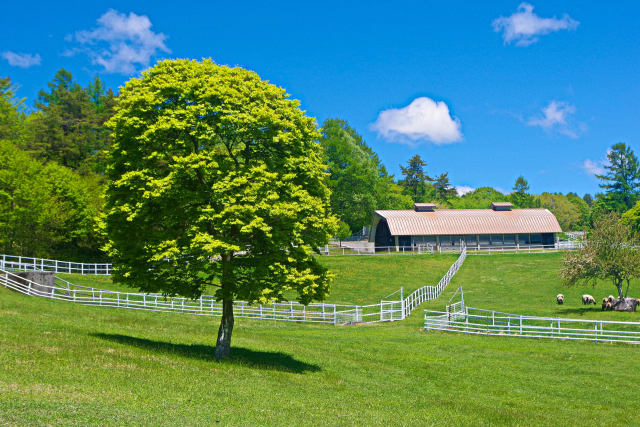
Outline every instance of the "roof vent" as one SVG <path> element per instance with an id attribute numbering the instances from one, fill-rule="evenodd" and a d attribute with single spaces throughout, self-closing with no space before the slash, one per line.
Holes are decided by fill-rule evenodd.
<path id="1" fill-rule="evenodd" d="M 509 211 L 512 209 L 513 205 L 512 203 L 506 202 L 494 202 L 492 203 L 491 204 L 491 208 L 495 211 Z"/>
<path id="2" fill-rule="evenodd" d="M 414 210 L 417 212 L 432 212 L 436 209 L 436 205 L 432 203 L 414 203 Z"/>

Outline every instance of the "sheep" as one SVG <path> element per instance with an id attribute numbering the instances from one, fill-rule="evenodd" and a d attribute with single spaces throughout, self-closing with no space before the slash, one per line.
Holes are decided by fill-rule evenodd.
<path id="1" fill-rule="evenodd" d="M 558 294 L 556 298 L 557 303 L 558 305 L 562 305 L 564 302 L 564 295 L 562 294 Z"/>
<path id="2" fill-rule="evenodd" d="M 605 297 L 604 297 L 602 301 L 602 303 L 603 305 L 607 303 L 608 301 L 609 303 L 609 299 Z"/>
<path id="3" fill-rule="evenodd" d="M 586 294 L 582 295 L 582 301 L 583 305 L 587 305 L 592 303 L 595 305 L 596 305 L 596 301 L 594 297 L 590 295 Z"/>
<path id="4" fill-rule="evenodd" d="M 602 311 L 609 311 L 613 309 L 613 304 L 607 300 L 607 302 L 602 304 Z"/>
<path id="5" fill-rule="evenodd" d="M 615 301 L 615 299 L 613 295 L 609 295 L 607 298 L 609 302 L 613 304 Z"/>

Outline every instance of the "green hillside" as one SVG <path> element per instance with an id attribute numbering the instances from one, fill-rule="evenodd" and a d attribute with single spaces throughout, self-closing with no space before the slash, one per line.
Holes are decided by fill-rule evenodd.
<path id="1" fill-rule="evenodd" d="M 238 319 L 234 336 L 232 360 L 220 363 L 212 358 L 218 319 L 176 314 L 150 313 L 85 306 L 24 296 L 0 288 L 0 367 L 0 424 L 110 424 L 335 425 L 446 424 L 528 424 L 594 425 L 602 423 L 602 414 L 618 407 L 621 413 L 636 413 L 640 386 L 637 381 L 629 381 L 613 393 L 607 388 L 611 373 L 623 366 L 625 373 L 640 370 L 640 348 L 634 346 L 466 336 L 423 332 L 414 322 L 369 326 L 343 327 L 300 325 Z"/>

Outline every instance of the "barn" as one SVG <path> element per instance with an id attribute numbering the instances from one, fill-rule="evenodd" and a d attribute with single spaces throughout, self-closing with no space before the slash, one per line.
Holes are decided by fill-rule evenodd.
<path id="1" fill-rule="evenodd" d="M 438 209 L 434 203 L 415 203 L 413 210 L 379 210 L 374 212 L 369 240 L 375 243 L 376 248 L 395 247 L 397 251 L 403 248 L 429 247 L 438 250 L 454 250 L 460 247 L 463 242 L 470 248 L 483 249 L 501 247 L 523 248 L 532 247 L 545 247 L 552 248 L 557 245 L 557 233 L 563 232 L 555 216 L 548 209 L 514 209 L 512 203 L 500 202 L 493 202 L 490 209 Z"/>

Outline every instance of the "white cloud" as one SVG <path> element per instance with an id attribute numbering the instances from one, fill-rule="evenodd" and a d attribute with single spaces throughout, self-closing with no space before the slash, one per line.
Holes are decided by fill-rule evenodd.
<path id="1" fill-rule="evenodd" d="M 586 159 L 581 167 L 588 175 L 602 175 L 606 172 L 604 167 L 609 164 L 608 160 L 604 160 L 594 161 L 590 159 Z"/>
<path id="2" fill-rule="evenodd" d="M 418 97 L 407 106 L 402 108 L 385 110 L 379 113 L 377 120 L 371 125 L 371 129 L 377 132 L 384 137 L 392 141 L 410 143 L 427 140 L 437 144 L 446 144 L 462 140 L 461 127 L 459 119 L 451 117 L 448 106 L 442 101 L 435 101 L 427 97 Z"/>
<path id="3" fill-rule="evenodd" d="M 140 67 L 148 67 L 151 58 L 161 51 L 169 53 L 170 51 L 165 44 L 166 36 L 162 33 L 156 33 L 151 30 L 152 23 L 146 15 L 138 15 L 132 12 L 127 15 L 112 9 L 101 16 L 98 20 L 98 27 L 89 31 L 84 30 L 76 32 L 74 36 L 68 36 L 67 40 L 73 40 L 89 47 L 85 49 L 72 49 L 66 52 L 66 55 L 71 55 L 81 52 L 86 52 L 90 57 L 93 64 L 102 66 L 105 72 L 110 73 L 132 74 Z"/>
<path id="4" fill-rule="evenodd" d="M 501 187 L 494 187 L 495 190 L 505 195 L 511 194 L 510 193 L 510 192 Z"/>
<path id="5" fill-rule="evenodd" d="M 575 113 L 576 109 L 572 104 L 553 100 L 547 106 L 542 109 L 542 116 L 532 117 L 526 122 L 530 126 L 537 126 L 542 128 L 546 131 L 552 131 L 574 138 L 578 137 L 578 131 L 576 131 L 569 121 L 569 116 Z M 580 132 L 586 130 L 586 124 L 580 122 L 578 125 Z"/>
<path id="6" fill-rule="evenodd" d="M 462 196 L 475 190 L 475 189 L 469 186 L 457 186 L 455 188 L 458 195 L 458 196 Z"/>
<path id="7" fill-rule="evenodd" d="M 24 68 L 28 68 L 32 66 L 39 65 L 41 64 L 41 58 L 39 54 L 16 53 L 11 51 L 5 51 L 0 54 L 4 59 L 8 61 L 9 65 Z"/>
<path id="8" fill-rule="evenodd" d="M 575 30 L 580 23 L 565 13 L 561 18 L 542 18 L 533 12 L 534 7 L 530 4 L 526 3 L 521 3 L 518 7 L 517 12 L 507 17 L 500 17 L 494 20 L 492 24 L 495 32 L 501 32 L 505 45 L 515 41 L 517 46 L 527 46 L 538 41 L 538 36 L 562 30 Z"/>

